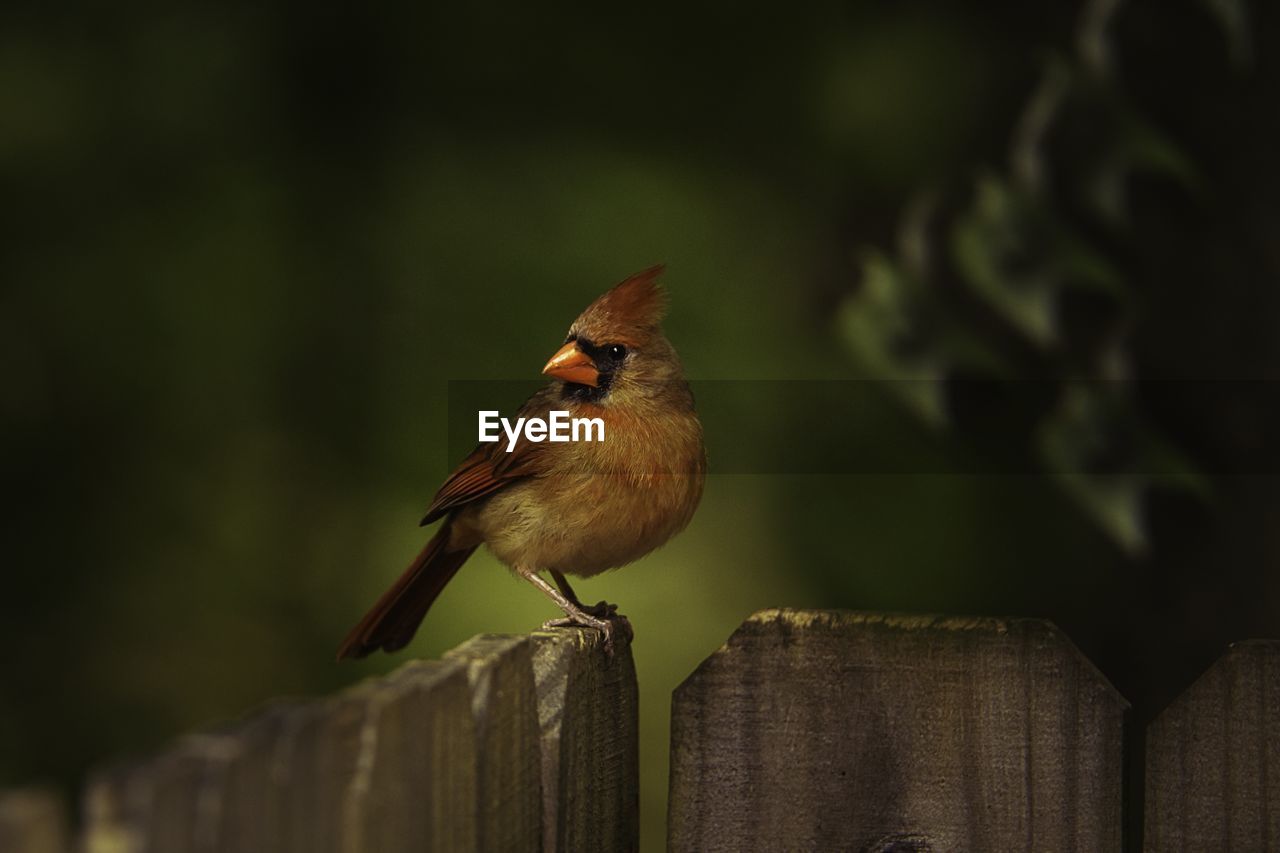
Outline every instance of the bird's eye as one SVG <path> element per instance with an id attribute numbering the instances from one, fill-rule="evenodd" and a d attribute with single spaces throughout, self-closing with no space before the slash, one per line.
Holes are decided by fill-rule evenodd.
<path id="1" fill-rule="evenodd" d="M 607 354 L 612 360 L 621 361 L 627 355 L 627 351 L 626 347 L 620 344 L 612 344 L 607 349 Z"/>

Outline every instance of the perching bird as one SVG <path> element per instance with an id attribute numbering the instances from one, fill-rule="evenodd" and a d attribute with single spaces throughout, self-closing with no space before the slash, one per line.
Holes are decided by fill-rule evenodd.
<path id="1" fill-rule="evenodd" d="M 504 442 L 480 444 L 447 479 L 428 508 L 422 525 L 444 518 L 440 529 L 395 583 L 352 630 L 339 648 L 338 659 L 362 657 L 377 649 L 396 651 L 408 643 L 433 602 L 470 555 L 483 543 L 498 559 L 550 597 L 567 615 L 547 625 L 583 625 L 603 631 L 609 651 L 618 626 L 629 632 L 629 624 L 604 602 L 588 608 L 579 602 L 564 575 L 591 576 L 634 561 L 660 546 L 688 524 L 702 496 L 706 467 L 702 429 L 676 351 L 661 332 L 666 296 L 656 280 L 664 268 L 656 265 L 623 281 L 593 302 L 572 324 L 565 342 L 541 371 L 555 380 L 525 401 L 518 416 L 547 418 L 550 410 L 566 410 L 570 416 L 603 419 L 604 441 L 532 442 L 522 433 L 511 453 Z M 545 571 L 556 581 L 554 588 L 538 574 Z"/>

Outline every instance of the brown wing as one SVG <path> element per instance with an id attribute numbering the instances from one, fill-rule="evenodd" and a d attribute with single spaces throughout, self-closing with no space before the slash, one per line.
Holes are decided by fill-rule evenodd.
<path id="1" fill-rule="evenodd" d="M 541 471 L 541 459 L 546 443 L 535 443 L 528 440 L 522 430 L 513 449 L 507 453 L 507 439 L 503 435 L 498 442 L 480 444 L 452 473 L 437 492 L 420 525 L 429 524 L 461 505 L 477 500 L 503 488 L 513 482 Z M 545 418 L 550 406 L 545 389 L 532 397 L 521 407 L 519 415 L 523 417 L 537 416 Z"/>

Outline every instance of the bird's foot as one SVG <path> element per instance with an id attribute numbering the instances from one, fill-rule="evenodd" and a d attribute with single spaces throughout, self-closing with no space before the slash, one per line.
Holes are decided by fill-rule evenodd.
<path id="1" fill-rule="evenodd" d="M 634 632 L 628 618 L 616 612 L 617 606 L 603 601 L 591 607 L 566 609 L 566 616 L 546 621 L 542 628 L 573 627 L 587 627 L 600 631 L 604 637 L 604 651 L 611 657 L 614 652 L 614 637 L 620 634 L 629 642 L 634 638 Z"/>

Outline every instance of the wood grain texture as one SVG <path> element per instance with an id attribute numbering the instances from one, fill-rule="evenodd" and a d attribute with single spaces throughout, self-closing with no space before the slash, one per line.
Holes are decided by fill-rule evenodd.
<path id="1" fill-rule="evenodd" d="M 314 712 L 300 714 L 274 757 L 286 805 L 283 850 L 346 853 L 406 853 L 426 849 L 477 850 L 476 764 L 479 747 L 472 708 L 472 690 L 464 662 L 421 661 L 408 663 L 386 678 L 366 681 L 320 705 Z"/>
<path id="2" fill-rule="evenodd" d="M 577 628 L 537 632 L 532 635 L 534 668 L 542 743 L 543 851 L 550 853 L 590 850 L 631 851 L 638 849 L 639 816 L 638 735 L 638 686 L 629 642 L 619 639 L 613 657 L 606 656 L 600 632 Z"/>
<path id="3" fill-rule="evenodd" d="M 768 610 L 753 615 L 676 690 L 673 702 L 669 848 L 674 851 L 896 850 L 967 851 L 1119 850 L 1121 842 L 1121 739 L 1125 702 L 1068 640 L 1049 623 L 1032 620 L 958 619 L 849 612 Z"/>
<path id="4" fill-rule="evenodd" d="M 356 775 L 348 789 L 346 825 L 350 839 L 344 853 L 401 852 L 430 850 L 476 850 L 478 843 L 477 802 L 473 793 L 477 785 L 478 740 L 471 707 L 472 693 L 464 667 L 457 662 L 417 661 L 400 668 L 394 680 L 380 684 L 367 711 Z"/>
<path id="5" fill-rule="evenodd" d="M 445 659 L 463 663 L 471 689 L 471 706 L 476 732 L 476 804 L 478 851 L 540 851 L 542 836 L 541 757 L 536 697 L 529 638 L 517 636 L 479 635 L 446 654 Z"/>
<path id="6" fill-rule="evenodd" d="M 1280 850 L 1280 641 L 1249 641 L 1236 644 L 1148 726 L 1143 846 L 1146 851 L 1232 851 L 1236 853 Z"/>
<path id="7" fill-rule="evenodd" d="M 63 800 L 57 793 L 48 790 L 32 788 L 0 790 L 0 850 L 4 853 L 69 853 L 68 818 Z"/>
<path id="8" fill-rule="evenodd" d="M 279 704 L 216 731 L 182 738 L 170 750 L 145 761 L 119 765 L 95 774 L 86 789 L 83 849 L 89 853 L 219 853 L 232 851 L 396 853 L 426 849 L 476 850 L 475 790 L 477 741 L 472 710 L 472 690 L 462 662 L 412 662 L 384 678 L 367 680 L 332 698 L 309 703 Z"/>

